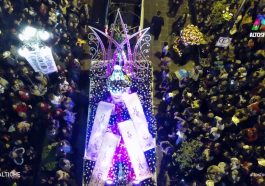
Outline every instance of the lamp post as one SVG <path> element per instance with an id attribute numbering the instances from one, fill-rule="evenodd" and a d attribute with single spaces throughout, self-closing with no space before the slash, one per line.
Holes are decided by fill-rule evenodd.
<path id="1" fill-rule="evenodd" d="M 22 43 L 23 43 L 22 47 L 20 47 L 18 51 L 19 55 L 25 58 L 29 63 L 34 70 L 36 72 L 40 72 L 44 74 L 48 74 L 57 71 L 57 68 L 52 55 L 51 48 L 45 45 L 45 41 L 47 41 L 50 37 L 50 33 L 44 30 L 33 28 L 35 27 L 27 26 L 18 36 Z"/>

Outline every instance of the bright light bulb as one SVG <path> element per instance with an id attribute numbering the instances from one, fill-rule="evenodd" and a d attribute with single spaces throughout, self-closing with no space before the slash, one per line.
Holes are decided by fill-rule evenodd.
<path id="1" fill-rule="evenodd" d="M 28 54 L 29 50 L 28 49 L 24 47 L 25 48 L 19 48 L 18 50 L 18 54 L 23 57 L 24 57 Z"/>
<path id="2" fill-rule="evenodd" d="M 41 40 L 45 41 L 49 39 L 50 35 L 47 31 L 38 31 L 38 34 Z"/>
<path id="3" fill-rule="evenodd" d="M 35 36 L 35 35 L 37 31 L 37 29 L 33 27 L 29 26 L 28 26 L 24 29 L 23 34 L 23 35 L 25 38 L 27 40 Z"/>
<path id="4" fill-rule="evenodd" d="M 25 39 L 24 35 L 23 34 L 19 34 L 18 36 L 21 41 L 24 41 Z"/>

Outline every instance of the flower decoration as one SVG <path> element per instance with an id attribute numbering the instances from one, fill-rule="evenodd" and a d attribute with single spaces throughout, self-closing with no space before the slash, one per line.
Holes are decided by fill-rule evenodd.
<path id="1" fill-rule="evenodd" d="M 206 42 L 204 38 L 204 36 L 202 32 L 201 33 L 197 26 L 191 24 L 189 25 L 182 30 L 180 36 L 182 41 L 186 46 L 189 45 L 196 45 L 205 44 Z"/>

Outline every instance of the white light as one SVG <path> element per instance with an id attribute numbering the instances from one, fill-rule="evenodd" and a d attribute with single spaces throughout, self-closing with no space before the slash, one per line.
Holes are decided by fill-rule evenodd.
<path id="1" fill-rule="evenodd" d="M 23 34 L 19 34 L 18 36 L 21 41 L 24 41 L 25 39 L 24 35 Z"/>
<path id="2" fill-rule="evenodd" d="M 31 34 L 32 35 L 36 34 L 37 30 L 36 28 L 29 26 L 27 26 L 24 31 L 24 33 Z"/>
<path id="3" fill-rule="evenodd" d="M 38 31 L 38 34 L 41 40 L 45 41 L 49 39 L 50 35 L 47 31 Z"/>
<path id="4" fill-rule="evenodd" d="M 18 50 L 18 54 L 23 57 L 24 57 L 28 54 L 29 50 L 26 48 L 19 48 Z"/>
<path id="5" fill-rule="evenodd" d="M 117 71 L 121 70 L 121 66 L 117 65 L 115 65 L 114 68 L 114 70 L 118 70 Z"/>
<path id="6" fill-rule="evenodd" d="M 110 185 L 114 183 L 113 182 L 112 180 L 108 180 L 107 179 L 106 184 Z"/>
<path id="7" fill-rule="evenodd" d="M 133 184 L 139 184 L 141 182 L 139 180 L 135 180 L 134 179 Z"/>
<path id="8" fill-rule="evenodd" d="M 29 26 L 27 26 L 24 30 L 22 34 L 20 34 L 19 39 L 23 40 L 21 41 L 28 40 L 34 37 L 37 31 L 37 29 L 33 27 Z"/>

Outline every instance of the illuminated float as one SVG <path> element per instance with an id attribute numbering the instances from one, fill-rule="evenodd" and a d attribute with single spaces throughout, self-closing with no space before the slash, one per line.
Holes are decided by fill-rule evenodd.
<path id="1" fill-rule="evenodd" d="M 147 59 L 149 50 L 151 37 L 147 33 L 149 28 L 140 30 L 136 33 L 129 33 L 127 27 L 124 23 L 119 10 L 118 11 L 115 20 L 110 29 L 103 32 L 90 26 L 92 32 L 88 35 L 90 48 L 91 59 L 91 70 L 87 133 L 87 138 L 84 159 L 84 166 L 83 185 L 95 186 L 108 185 L 155 185 L 155 138 L 156 124 L 153 116 L 152 105 L 152 69 L 151 62 Z"/>

